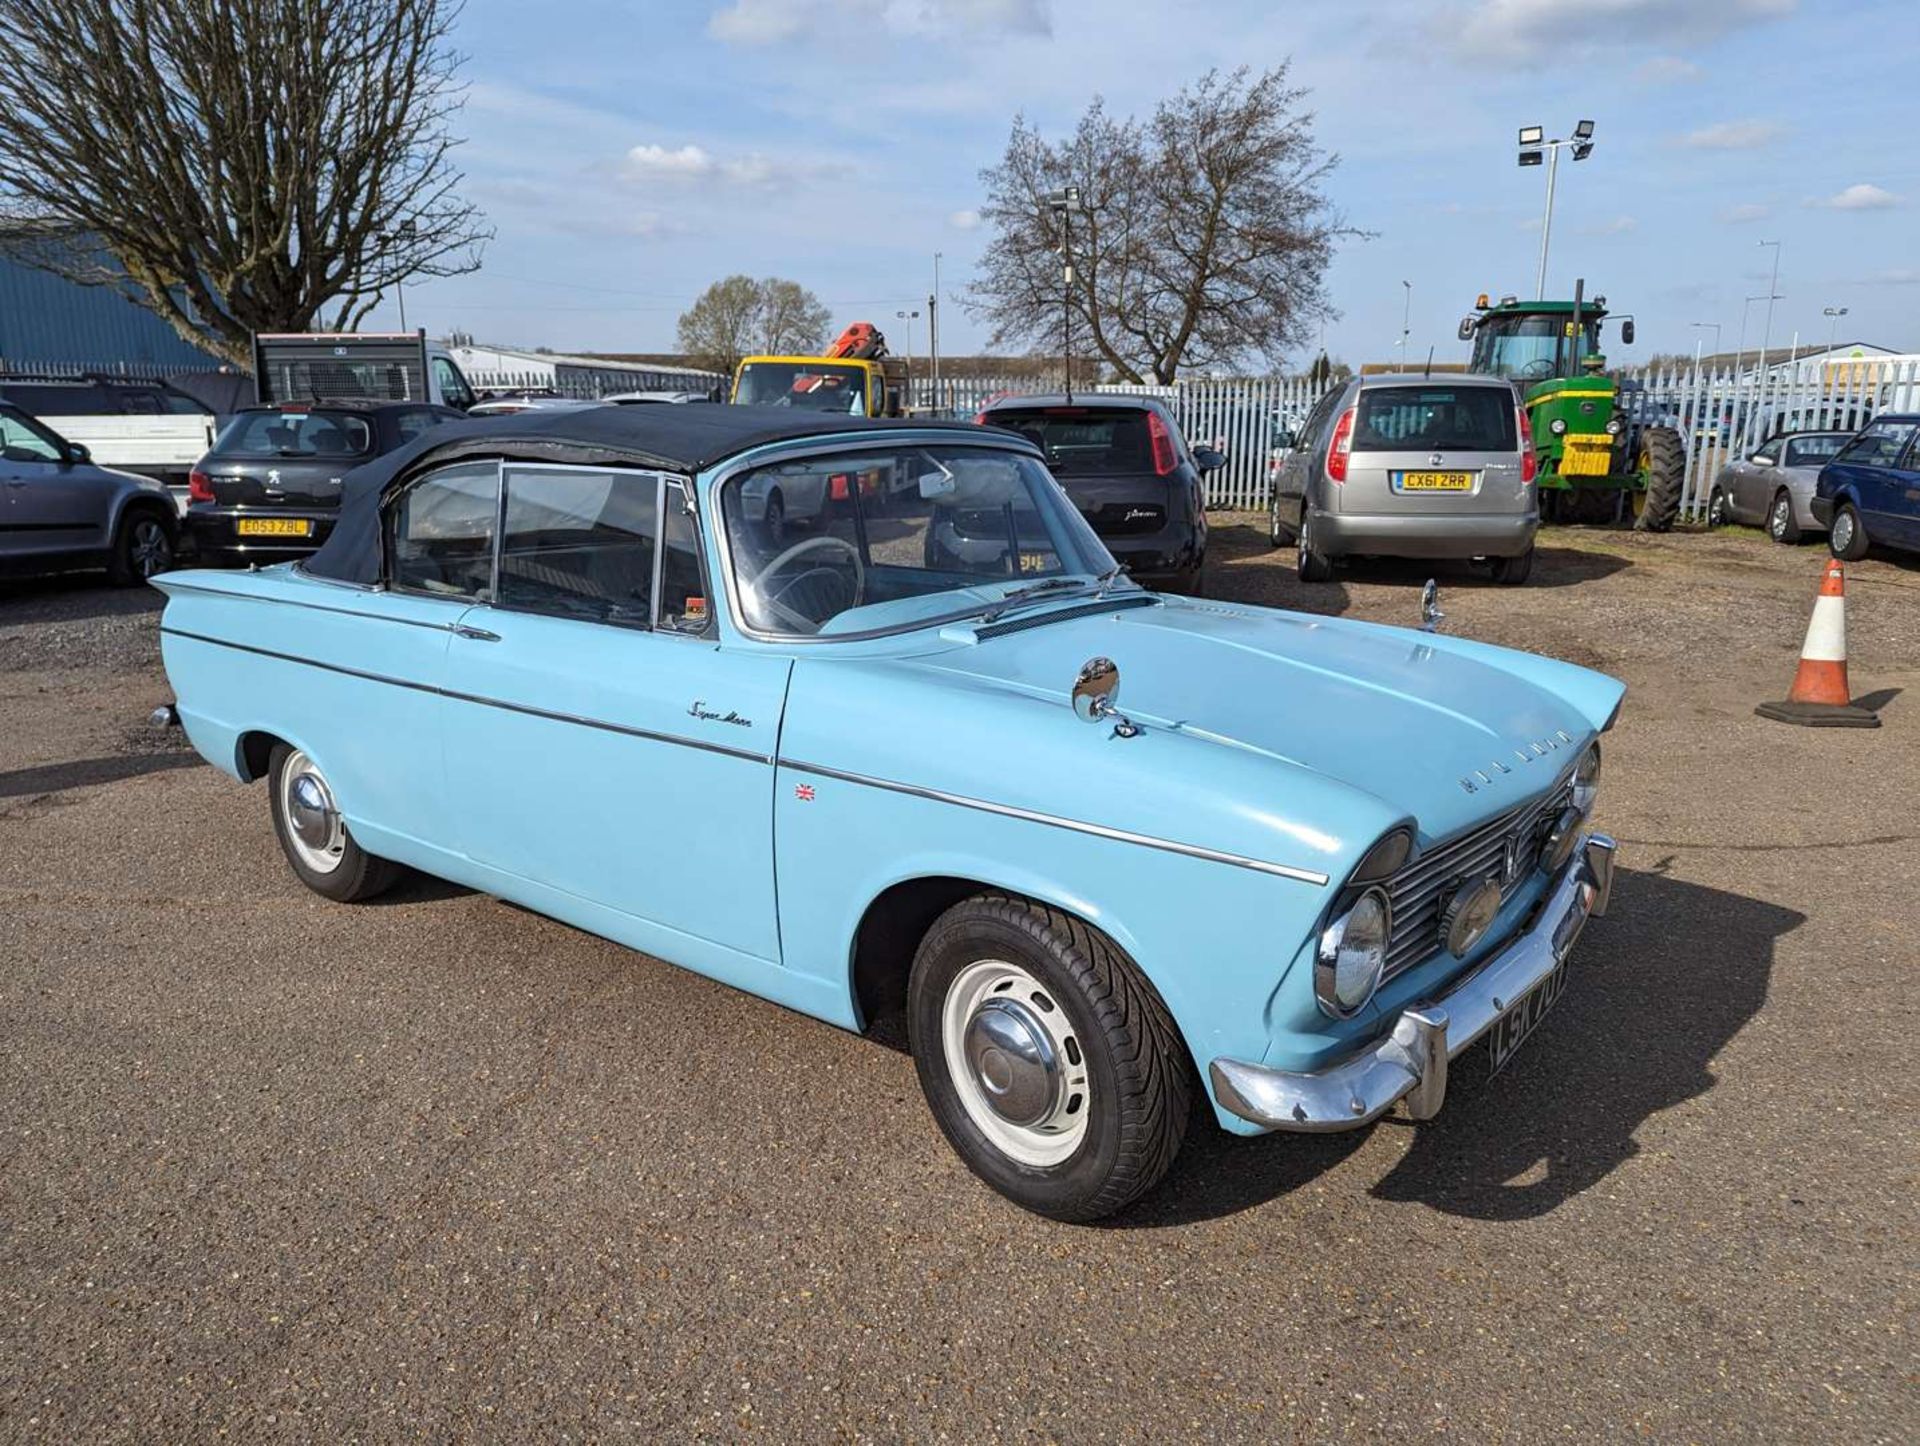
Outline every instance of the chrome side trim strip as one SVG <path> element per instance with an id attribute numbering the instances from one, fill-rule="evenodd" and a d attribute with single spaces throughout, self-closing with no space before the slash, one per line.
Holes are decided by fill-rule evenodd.
<path id="1" fill-rule="evenodd" d="M 169 587 L 176 592 L 281 606 L 446 632 L 454 631 L 453 622 L 438 622 L 373 613 L 360 609 L 261 594 L 240 594 L 217 588 L 206 588 L 169 582 Z M 471 599 L 444 599 L 464 611 L 477 604 Z M 382 589 L 341 583 L 336 585 L 371 592 L 378 592 Z M 425 596 L 407 592 L 404 596 Z M 331 580 L 315 579 L 330 584 Z M 200 639 L 204 641 L 220 641 L 215 639 Z"/>
<path id="2" fill-rule="evenodd" d="M 927 788 L 840 770 L 783 756 L 778 761 L 782 767 L 829 778 L 1121 842 L 1133 844 L 1321 886 L 1330 882 L 1327 873 L 1261 860 L 1194 845 Z"/>
<path id="3" fill-rule="evenodd" d="M 162 633 L 277 660 L 290 662 L 354 678 L 409 689 L 448 699 L 655 742 L 674 745 L 768 766 L 774 763 L 773 756 L 679 735 L 638 728 L 583 716 L 549 710 L 360 670 L 183 630 L 162 626 Z"/>

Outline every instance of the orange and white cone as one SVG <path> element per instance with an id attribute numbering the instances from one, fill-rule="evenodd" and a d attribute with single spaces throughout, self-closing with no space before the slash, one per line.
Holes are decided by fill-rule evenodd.
<path id="1" fill-rule="evenodd" d="M 1839 559 L 1828 562 L 1816 600 L 1793 682 L 1787 700 L 1759 705 L 1759 716 L 1806 726 L 1878 727 L 1881 721 L 1873 711 L 1852 705 L 1847 671 L 1844 572 Z"/>

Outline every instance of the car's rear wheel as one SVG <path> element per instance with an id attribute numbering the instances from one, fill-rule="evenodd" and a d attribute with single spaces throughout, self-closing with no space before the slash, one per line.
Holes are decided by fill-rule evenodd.
<path id="1" fill-rule="evenodd" d="M 1520 585 L 1528 580 L 1533 566 L 1535 550 L 1531 544 L 1526 551 L 1518 556 L 1494 558 L 1490 560 L 1490 571 L 1494 582 L 1505 585 Z"/>
<path id="2" fill-rule="evenodd" d="M 1791 496 L 1784 488 L 1775 494 L 1768 514 L 1767 529 L 1770 536 L 1775 542 L 1783 544 L 1797 544 L 1801 539 L 1802 529 L 1794 515 Z"/>
<path id="3" fill-rule="evenodd" d="M 764 529 L 769 543 L 778 544 L 784 539 L 787 530 L 784 498 L 781 492 L 776 489 L 768 496 L 764 517 Z"/>
<path id="4" fill-rule="evenodd" d="M 1129 959 L 1110 940 L 1077 919 L 1026 899 L 983 894 L 954 905 L 935 922 L 916 951 L 908 997 L 909 1035 L 921 1084 L 937 1124 L 968 1167 L 999 1192 L 1026 1208 L 1059 1220 L 1085 1221 L 1111 1214 L 1138 1198 L 1165 1174 L 1180 1147 L 1187 1120 L 1193 1074 L 1167 1008 Z"/>
<path id="5" fill-rule="evenodd" d="M 1851 502 L 1842 502 L 1835 512 L 1829 536 L 1829 547 L 1833 556 L 1845 561 L 1856 561 L 1864 557 L 1870 545 L 1869 537 L 1857 510 Z"/>
<path id="6" fill-rule="evenodd" d="M 1276 488 L 1270 495 L 1269 518 L 1270 528 L 1269 533 L 1270 547 L 1277 549 L 1282 547 L 1292 540 L 1291 531 L 1282 523 L 1279 495 Z"/>
<path id="7" fill-rule="evenodd" d="M 1722 489 L 1715 487 L 1710 495 L 1705 521 L 1708 529 L 1714 529 L 1727 525 L 1728 519 L 1726 494 Z"/>
<path id="8" fill-rule="evenodd" d="M 273 750 L 268 778 L 274 828 L 289 863 L 302 882 L 325 897 L 344 903 L 375 897 L 392 886 L 404 871 L 401 865 L 366 852 L 353 839 L 340 814 L 330 785 L 314 760 L 302 750 L 279 744 Z"/>
<path id="9" fill-rule="evenodd" d="M 1316 550 L 1312 541 L 1310 510 L 1303 507 L 1296 539 L 1296 569 L 1299 580 L 1308 583 L 1320 583 L 1332 580 L 1334 573 L 1333 562 Z"/>
<path id="10" fill-rule="evenodd" d="M 139 506 L 130 509 L 120 520 L 109 555 L 108 570 L 110 581 L 117 586 L 134 586 L 173 568 L 177 551 L 176 530 L 172 521 L 154 507 Z"/>

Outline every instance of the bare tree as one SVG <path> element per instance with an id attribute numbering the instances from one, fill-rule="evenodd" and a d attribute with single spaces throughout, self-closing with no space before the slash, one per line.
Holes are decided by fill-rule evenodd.
<path id="1" fill-rule="evenodd" d="M 779 278 L 768 278 L 759 283 L 760 301 L 758 324 L 761 349 L 768 354 L 810 354 L 824 350 L 831 313 L 811 291 L 792 281 Z"/>
<path id="2" fill-rule="evenodd" d="M 753 352 L 807 354 L 823 350 L 830 313 L 811 291 L 790 280 L 779 278 L 756 279 L 736 274 L 711 284 L 678 320 L 679 349 L 702 365 L 731 375 L 743 356 Z"/>
<path id="3" fill-rule="evenodd" d="M 475 270 L 487 233 L 475 208 L 460 200 L 447 121 L 464 96 L 455 78 L 460 59 L 446 44 L 458 0 L 0 0 L 0 219 L 12 222 L 13 254 L 86 283 L 113 285 L 157 313 L 188 339 L 244 362 L 253 330 L 352 329 L 388 289 L 409 280 Z"/>
<path id="4" fill-rule="evenodd" d="M 1069 308 L 1076 338 L 1124 380 L 1171 382 L 1183 367 L 1216 368 L 1263 357 L 1273 362 L 1306 340 L 1322 318 L 1334 315 L 1325 297 L 1324 274 L 1339 240 L 1361 234 L 1348 227 L 1320 189 L 1338 161 L 1314 141 L 1312 114 L 1297 109 L 1306 92 L 1288 86 L 1285 65 L 1265 73 L 1212 71 L 1159 106 L 1149 121 L 1116 120 L 1097 99 L 1068 139 L 1051 143 L 1017 117 L 1002 161 L 980 173 L 987 193 L 981 216 L 995 229 L 969 297 L 969 309 L 993 325 L 995 341 L 1059 347 Z M 1080 215 L 1056 215 L 1047 197 L 1070 186 L 1079 189 Z M 1062 275 L 1069 220 L 1075 281 L 1069 290 Z"/>

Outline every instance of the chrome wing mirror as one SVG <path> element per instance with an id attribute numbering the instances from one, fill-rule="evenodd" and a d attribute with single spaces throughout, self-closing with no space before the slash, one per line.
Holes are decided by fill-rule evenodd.
<path id="1" fill-rule="evenodd" d="M 1119 669 L 1109 658 L 1096 657 L 1087 661 L 1081 669 L 1070 693 L 1074 711 L 1082 721 L 1093 723 L 1112 720 L 1114 737 L 1129 738 L 1138 735 L 1139 727 L 1117 711 L 1116 701 L 1120 682 Z"/>
<path id="2" fill-rule="evenodd" d="M 1428 632 L 1435 632 L 1446 615 L 1439 606 L 1437 579 L 1430 578 L 1423 587 L 1421 598 L 1421 629 Z"/>

